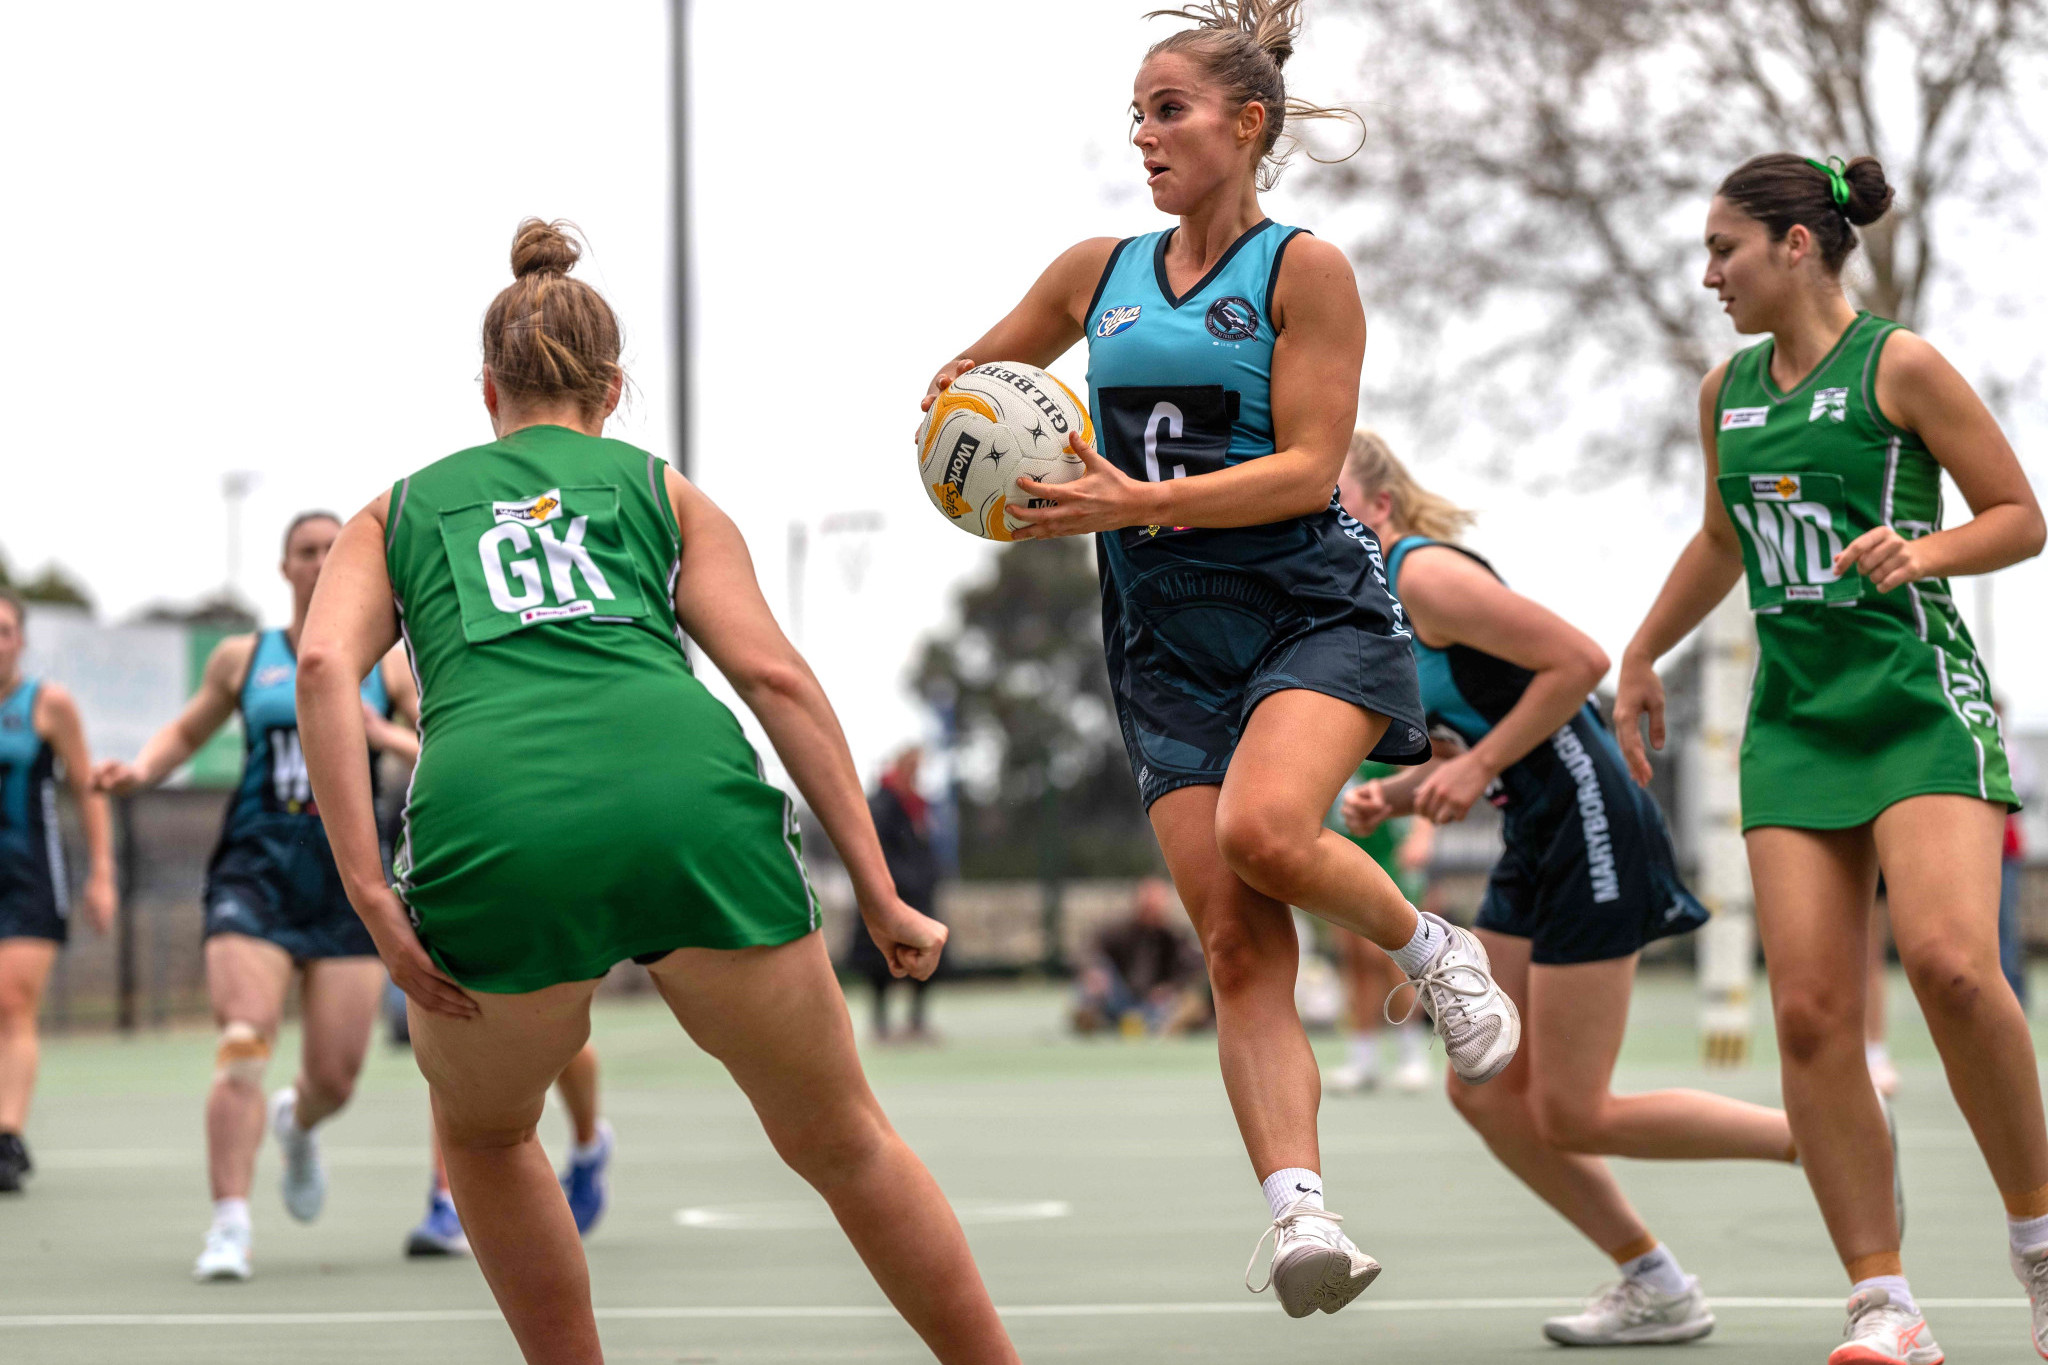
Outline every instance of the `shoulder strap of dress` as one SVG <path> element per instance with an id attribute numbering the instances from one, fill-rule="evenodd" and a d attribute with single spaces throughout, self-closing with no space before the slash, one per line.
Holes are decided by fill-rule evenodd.
<path id="1" fill-rule="evenodd" d="M 1113 248 L 1104 266 L 1083 318 L 1084 334 L 1092 331 L 1093 320 L 1109 281 L 1125 251 L 1140 238 L 1133 237 L 1120 240 Z"/>

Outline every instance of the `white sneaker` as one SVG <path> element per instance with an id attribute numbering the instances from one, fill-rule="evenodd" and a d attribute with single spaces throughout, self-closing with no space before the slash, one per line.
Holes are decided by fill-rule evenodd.
<path id="1" fill-rule="evenodd" d="M 1378 1262 L 1358 1249 L 1338 1228 L 1342 1217 L 1311 1205 L 1303 1198 L 1287 1208 L 1261 1236 L 1245 1272 L 1246 1289 L 1259 1294 L 1270 1284 L 1287 1315 L 1300 1319 L 1318 1308 L 1327 1313 L 1337 1312 L 1371 1284 L 1382 1269 Z M 1249 1276 L 1268 1237 L 1276 1238 L 1266 1283 L 1254 1286 Z"/>
<path id="2" fill-rule="evenodd" d="M 1702 1338 L 1711 1332 L 1716 1324 L 1696 1277 L 1688 1277 L 1688 1288 L 1683 1294 L 1664 1295 L 1642 1280 L 1624 1279 L 1603 1289 L 1587 1302 L 1582 1313 L 1548 1319 L 1543 1326 L 1543 1334 L 1551 1341 L 1564 1345 L 1605 1346 L 1682 1343 Z"/>
<path id="3" fill-rule="evenodd" d="M 251 1231 L 245 1227 L 216 1224 L 209 1229 L 204 1248 L 193 1266 L 192 1275 L 196 1281 L 245 1281 L 251 1278 L 252 1272 L 250 1257 Z"/>
<path id="4" fill-rule="evenodd" d="M 1324 1079 L 1325 1088 L 1334 1093 L 1367 1093 L 1377 1088 L 1379 1080 L 1377 1071 L 1354 1062 L 1349 1062 L 1330 1071 Z"/>
<path id="5" fill-rule="evenodd" d="M 1441 925 L 1449 937 L 1420 975 L 1408 979 L 1389 994 L 1384 1010 L 1388 1022 L 1398 1026 L 1410 1019 L 1419 1006 L 1444 1042 L 1453 1071 L 1466 1083 L 1477 1085 L 1493 1079 L 1512 1062 L 1520 1041 L 1521 1023 L 1516 1006 L 1491 977 L 1489 959 L 1476 935 L 1424 911 L 1424 917 Z M 1414 988 L 1407 1012 L 1397 1019 L 1390 1013 L 1395 997 L 1406 988 Z"/>
<path id="6" fill-rule="evenodd" d="M 1848 1302 L 1843 1344 L 1831 1351 L 1827 1365 L 1941 1365 L 1946 1356 L 1932 1337 L 1923 1315 L 1893 1304 L 1887 1291 L 1873 1288 L 1854 1295 Z"/>
<path id="7" fill-rule="evenodd" d="M 2032 1343 L 2038 1355 L 2048 1360 L 2048 1243 L 2023 1252 L 2012 1253 L 2010 1263 L 2015 1274 L 2027 1291 L 2031 1307 Z"/>
<path id="8" fill-rule="evenodd" d="M 327 1183 L 316 1134 L 298 1127 L 295 1120 L 295 1089 L 287 1087 L 274 1093 L 270 1103 L 271 1128 L 278 1141 L 284 1162 L 282 1193 L 284 1204 L 293 1218 L 301 1222 L 311 1222 L 319 1216 L 324 1205 Z"/>
<path id="9" fill-rule="evenodd" d="M 1425 1058 L 1418 1056 L 1402 1063 L 1394 1071 L 1391 1083 L 1394 1089 L 1405 1094 L 1416 1094 L 1430 1089 L 1435 1082 L 1435 1073 Z"/>

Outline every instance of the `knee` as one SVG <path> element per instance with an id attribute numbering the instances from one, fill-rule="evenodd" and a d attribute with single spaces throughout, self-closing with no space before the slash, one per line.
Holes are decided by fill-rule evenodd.
<path id="1" fill-rule="evenodd" d="M 272 1044 L 267 1032 L 254 1024 L 239 1020 L 230 1020 L 223 1025 L 217 1041 L 215 1083 L 260 1092 L 271 1054 Z"/>
<path id="2" fill-rule="evenodd" d="M 325 1101 L 328 1107 L 337 1109 L 346 1104 L 352 1096 L 356 1078 L 354 1070 L 341 1063 L 308 1061 L 303 1070 L 305 1085 L 320 1099 Z"/>
<path id="3" fill-rule="evenodd" d="M 1220 997 L 1239 997 L 1266 989 L 1282 991 L 1292 1002 L 1292 981 L 1298 947 L 1294 939 L 1291 922 L 1282 917 L 1282 926 L 1286 931 L 1284 942 L 1275 933 L 1263 932 L 1240 916 L 1219 915 L 1202 937 L 1202 947 L 1213 992 Z"/>
<path id="4" fill-rule="evenodd" d="M 1600 1154 L 1605 1133 L 1604 1098 L 1591 1100 L 1579 1096 L 1556 1094 L 1545 1094 L 1536 1097 L 1533 1107 L 1537 1134 L 1548 1147 L 1565 1152 L 1583 1154 Z"/>
<path id="5" fill-rule="evenodd" d="M 768 1133 L 779 1155 L 794 1172 L 820 1191 L 828 1190 L 863 1171 L 895 1136 L 876 1107 L 870 1103 L 838 1106 Z"/>
<path id="6" fill-rule="evenodd" d="M 1810 1067 L 1822 1061 L 1832 1049 L 1839 1049 L 1847 1041 L 1860 1046 L 1862 1030 L 1860 1011 L 1851 1008 L 1845 996 L 1828 992 L 1791 991 L 1779 995 L 1775 1003 L 1776 1024 L 1781 1058 L 1787 1065 Z"/>
<path id="7" fill-rule="evenodd" d="M 1278 900 L 1292 901 L 1310 860 L 1319 826 L 1303 829 L 1254 804 L 1242 807 L 1230 805 L 1218 811 L 1216 830 L 1219 851 L 1232 872 L 1253 888 Z"/>
<path id="8" fill-rule="evenodd" d="M 1528 1126 L 1525 1094 L 1502 1084 L 1502 1077 L 1484 1085 L 1470 1085 L 1459 1079 L 1455 1073 L 1446 1071 L 1446 1093 L 1453 1107 L 1472 1128 L 1483 1135 L 1492 1135 L 1512 1128 Z"/>
<path id="9" fill-rule="evenodd" d="M 38 994 L 15 983 L 0 982 L 0 1037 L 10 1037 L 32 1032 L 39 1006 Z"/>
<path id="10" fill-rule="evenodd" d="M 1979 1009 L 1989 986 L 1995 982 L 2001 991 L 2008 990 L 1995 960 L 1981 961 L 1977 955 L 1952 945 L 1939 945 L 1916 949 L 1905 962 L 1906 971 L 1916 997 L 1925 1011 L 1954 1018 L 1968 1017 Z"/>

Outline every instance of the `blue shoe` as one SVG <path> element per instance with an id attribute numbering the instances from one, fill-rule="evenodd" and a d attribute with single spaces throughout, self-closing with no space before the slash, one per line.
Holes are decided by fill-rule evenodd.
<path id="1" fill-rule="evenodd" d="M 404 1253 L 409 1257 L 449 1257 L 470 1255 L 470 1249 L 456 1209 L 448 1195 L 436 1189 L 431 1195 L 426 1217 L 408 1236 Z"/>
<path id="2" fill-rule="evenodd" d="M 598 1152 L 587 1160 L 579 1160 L 572 1154 L 570 1165 L 561 1175 L 560 1180 L 580 1235 L 588 1235 L 602 1217 L 608 1204 L 608 1188 L 606 1174 L 614 1149 L 614 1133 L 608 1122 L 600 1120 L 598 1124 Z"/>

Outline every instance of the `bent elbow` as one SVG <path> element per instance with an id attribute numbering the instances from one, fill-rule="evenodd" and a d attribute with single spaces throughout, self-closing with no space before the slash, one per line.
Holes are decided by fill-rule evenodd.
<path id="1" fill-rule="evenodd" d="M 2048 546 L 2048 523 L 2037 504 L 2033 509 L 2023 542 L 2024 553 L 2023 558 L 2032 558 L 2041 554 L 2044 548 Z"/>
<path id="2" fill-rule="evenodd" d="M 296 667 L 296 691 L 301 698 L 315 694 L 324 686 L 334 686 L 347 684 L 348 665 L 339 649 L 331 644 L 302 641 Z"/>
<path id="3" fill-rule="evenodd" d="M 792 658 L 769 657 L 745 662 L 727 676 L 737 691 L 753 706 L 777 700 L 796 699 L 803 695 L 809 682 L 808 670 L 798 661 Z"/>
<path id="4" fill-rule="evenodd" d="M 1584 689 L 1590 692 L 1604 679 L 1611 667 L 1611 660 L 1607 653 L 1595 643 L 1588 640 L 1577 661 L 1577 667 L 1583 679 Z"/>

